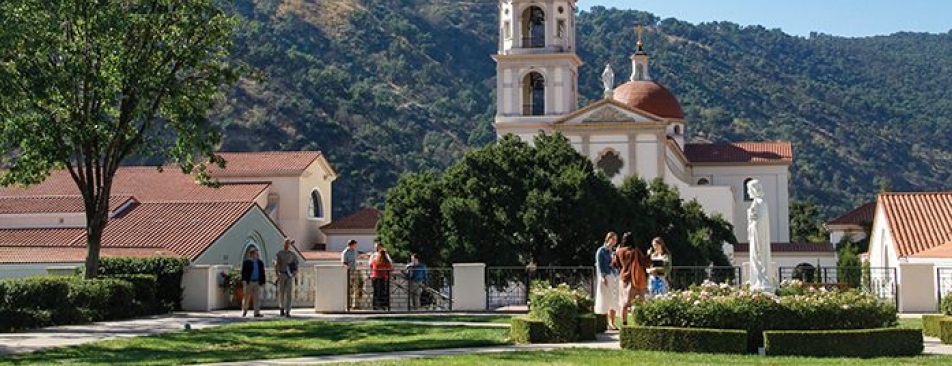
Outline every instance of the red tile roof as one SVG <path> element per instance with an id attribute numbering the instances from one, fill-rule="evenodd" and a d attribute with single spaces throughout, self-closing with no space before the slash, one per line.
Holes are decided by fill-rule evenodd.
<path id="1" fill-rule="evenodd" d="M 322 230 L 374 230 L 378 221 L 382 216 L 382 211 L 369 207 L 362 209 L 351 215 L 342 219 L 334 221 L 321 227 Z"/>
<path id="2" fill-rule="evenodd" d="M 614 91 L 613 99 L 634 108 L 642 110 L 663 118 L 683 119 L 684 115 L 680 105 L 676 97 L 667 89 L 663 86 L 653 81 L 639 80 L 627 82 L 617 87 Z"/>
<path id="3" fill-rule="evenodd" d="M 0 214 L 27 214 L 50 213 L 85 213 L 85 208 L 82 196 L 74 195 L 76 196 L 0 196 Z M 122 196 L 114 196 L 110 197 L 110 214 L 133 199 L 129 194 Z"/>
<path id="4" fill-rule="evenodd" d="M 785 253 L 794 252 L 834 253 L 835 249 L 832 243 L 771 243 L 771 252 Z M 749 252 L 749 247 L 748 243 L 739 243 L 734 245 L 734 252 Z"/>
<path id="5" fill-rule="evenodd" d="M 213 177 L 237 174 L 245 175 L 251 173 L 266 174 L 297 174 L 302 172 L 323 154 L 318 151 L 290 151 L 284 152 L 277 151 L 273 152 L 220 152 L 216 154 L 227 161 L 225 170 L 214 165 L 209 166 L 209 172 Z"/>
<path id="6" fill-rule="evenodd" d="M 792 146 L 787 140 L 779 142 L 745 142 L 716 144 L 698 143 L 686 144 L 684 153 L 688 160 L 695 164 L 718 163 L 735 163 L 764 164 L 791 163 L 793 159 Z"/>
<path id="7" fill-rule="evenodd" d="M 85 229 L 79 228 L 58 228 L 54 229 L 0 229 L 0 247 L 32 247 L 37 246 L 60 247 L 66 247 L 71 245 L 78 240 L 85 237 Z"/>
<path id="8" fill-rule="evenodd" d="M 913 257 L 940 258 L 952 259 L 952 240 L 950 242 L 933 248 L 922 251 L 913 255 Z"/>
<path id="9" fill-rule="evenodd" d="M 875 201 L 869 202 L 849 212 L 827 222 L 827 225 L 860 225 L 872 223 L 875 215 L 876 207 L 876 203 Z"/>
<path id="10" fill-rule="evenodd" d="M 193 177 L 171 168 L 160 171 L 153 167 L 122 167 L 117 172 L 113 183 L 112 194 L 118 196 L 132 196 L 142 203 L 180 201 L 205 202 L 252 202 L 270 185 L 266 183 L 228 183 L 215 188 L 200 185 L 196 183 Z M 44 182 L 27 188 L 15 187 L 0 187 L 0 196 L 10 197 L 72 195 L 79 195 L 78 189 L 69 174 L 64 169 L 53 172 Z"/>
<path id="11" fill-rule="evenodd" d="M 931 193 L 883 193 L 878 196 L 878 205 L 883 209 L 896 249 L 898 257 L 918 256 L 919 253 L 941 246 L 952 241 L 952 192 L 935 192 Z"/>
<path id="12" fill-rule="evenodd" d="M 53 248 L 49 247 L 0 247 L 0 263 L 11 264 L 50 263 L 80 263 L 84 262 L 88 250 L 84 247 Z M 162 248 L 102 248 L 100 252 L 100 257 L 147 257 L 159 255 L 176 256 Z"/>
<path id="13" fill-rule="evenodd" d="M 340 261 L 341 257 L 341 252 L 327 251 L 300 251 L 302 257 L 307 261 Z"/>

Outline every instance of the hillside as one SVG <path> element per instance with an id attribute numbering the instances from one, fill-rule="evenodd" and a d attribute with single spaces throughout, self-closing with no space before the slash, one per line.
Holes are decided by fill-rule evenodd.
<path id="1" fill-rule="evenodd" d="M 867 38 L 843 38 L 824 35 L 797 37 L 761 27 L 743 27 L 725 22 L 696 25 L 643 12 L 596 8 L 579 16 L 579 54 L 588 63 L 581 68 L 580 89 L 590 102 L 600 95 L 599 66 L 610 60 L 620 75 L 630 73 L 628 57 L 635 45 L 634 24 L 649 24 L 645 46 L 652 56 L 652 76 L 676 93 L 686 113 L 691 138 L 705 141 L 792 140 L 796 154 L 791 191 L 795 199 L 815 199 L 826 218 L 871 199 L 881 184 L 888 183 L 893 190 L 952 190 L 952 129 L 952 46 L 952 34 L 900 34 Z M 261 77 L 245 80 L 214 113 L 226 126 L 225 150 L 324 150 L 341 176 L 335 184 L 335 214 L 347 214 L 366 204 L 381 204 L 384 193 L 403 172 L 444 168 L 469 148 L 493 141 L 495 65 L 489 55 L 495 52 L 496 4 L 490 1 L 408 0 L 393 1 L 373 0 L 240 0 L 233 10 L 246 20 L 238 37 L 234 57 L 259 69 Z"/>

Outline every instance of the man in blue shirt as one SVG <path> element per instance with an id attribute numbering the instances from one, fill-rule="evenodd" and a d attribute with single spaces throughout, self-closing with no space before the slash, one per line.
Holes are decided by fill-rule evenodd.
<path id="1" fill-rule="evenodd" d="M 257 248 L 251 248 L 249 252 L 249 258 L 243 261 L 241 275 L 243 286 L 244 298 L 242 304 L 242 317 L 246 316 L 249 304 L 249 302 L 253 303 L 254 311 L 254 317 L 261 317 L 260 306 L 260 289 L 266 283 L 265 267 L 263 261 L 259 259 Z"/>
<path id="2" fill-rule="evenodd" d="M 421 262 L 418 254 L 411 254 L 411 263 L 408 264 L 406 269 L 408 278 L 410 299 L 410 310 L 415 310 L 420 309 L 422 292 L 425 287 L 427 276 L 426 266 Z"/>

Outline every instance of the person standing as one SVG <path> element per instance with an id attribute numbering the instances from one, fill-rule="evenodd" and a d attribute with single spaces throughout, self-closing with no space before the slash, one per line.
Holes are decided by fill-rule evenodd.
<path id="1" fill-rule="evenodd" d="M 622 237 L 621 248 L 616 252 L 615 263 L 620 268 L 619 281 L 619 304 L 621 308 L 621 315 L 623 322 L 623 326 L 627 324 L 628 311 L 633 299 L 642 299 L 647 288 L 647 274 L 646 270 L 650 264 L 650 262 L 645 254 L 635 247 L 634 240 L 630 232 L 626 232 Z"/>
<path id="2" fill-rule="evenodd" d="M 375 242 L 374 247 L 374 251 L 371 255 L 369 261 L 371 263 L 373 263 L 378 255 L 382 252 L 387 256 L 387 261 L 391 263 L 393 263 L 393 261 L 391 257 L 386 253 L 385 248 L 383 244 L 379 242 Z"/>
<path id="3" fill-rule="evenodd" d="M 290 317 L 291 305 L 292 304 L 294 280 L 299 266 L 296 255 L 290 249 L 294 244 L 294 240 L 285 237 L 283 250 L 278 252 L 276 256 L 276 267 L 278 304 L 281 316 Z"/>
<path id="4" fill-rule="evenodd" d="M 424 290 L 427 277 L 427 270 L 425 265 L 420 260 L 419 255 L 415 253 L 411 255 L 411 261 L 406 268 L 408 280 L 408 285 L 410 300 L 410 310 L 417 310 L 421 308 L 421 299 L 423 290 Z"/>
<path id="5" fill-rule="evenodd" d="M 647 269 L 649 276 L 649 292 L 652 297 L 662 295 L 667 293 L 670 287 L 666 276 L 670 273 L 672 263 L 670 254 L 662 238 L 656 237 L 652 240 L 651 247 L 647 254 L 651 262 L 651 267 Z"/>
<path id="6" fill-rule="evenodd" d="M 617 242 L 617 234 L 614 232 L 609 232 L 606 236 L 604 244 L 596 251 L 595 258 L 597 273 L 597 284 L 594 311 L 600 315 L 606 315 L 609 329 L 617 330 L 618 328 L 615 323 L 616 313 L 616 307 L 618 304 L 618 288 L 619 284 L 618 273 L 618 269 L 612 266 L 614 247 Z"/>
<path id="7" fill-rule="evenodd" d="M 350 309 L 357 309 L 358 298 L 360 287 L 358 279 L 359 273 L 357 269 L 357 262 L 358 252 L 356 248 L 357 246 L 357 241 L 352 239 L 348 241 L 346 249 L 342 251 L 341 256 L 342 264 L 347 268 L 348 288 L 348 295 L 350 299 L 349 303 Z"/>
<path id="8" fill-rule="evenodd" d="M 246 317 L 248 309 L 249 302 L 253 303 L 254 311 L 254 317 L 261 317 L 260 308 L 260 289 L 266 283 L 265 267 L 263 262 L 258 256 L 258 252 L 256 248 L 251 248 L 249 252 L 249 258 L 243 261 L 242 266 L 241 275 L 243 286 L 244 298 L 242 304 L 242 317 Z"/>
<path id="9" fill-rule="evenodd" d="M 381 250 L 371 263 L 371 278 L 373 289 L 373 310 L 389 310 L 389 280 L 393 267 L 385 250 Z"/>

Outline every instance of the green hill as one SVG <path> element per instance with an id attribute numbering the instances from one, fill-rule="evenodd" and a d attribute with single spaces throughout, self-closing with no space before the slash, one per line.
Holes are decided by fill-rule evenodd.
<path id="1" fill-rule="evenodd" d="M 637 11 L 595 8 L 578 16 L 579 55 L 588 63 L 580 69 L 580 90 L 586 103 L 600 96 L 599 66 L 610 60 L 620 75 L 627 75 L 635 42 L 634 24 L 647 24 L 646 49 L 652 56 L 652 77 L 676 93 L 685 111 L 691 139 L 703 141 L 792 140 L 795 151 L 791 190 L 795 199 L 815 199 L 826 218 L 870 200 L 884 182 L 896 190 L 952 190 L 952 83 L 952 34 L 900 33 L 883 37 L 845 38 L 816 34 L 804 39 L 756 26 L 744 27 L 728 22 L 692 24 Z M 445 168 L 467 149 L 493 141 L 495 65 L 490 56 L 496 49 L 496 3 L 491 1 L 406 0 L 286 0 L 237 0 L 233 10 L 246 20 L 239 34 L 234 57 L 259 69 L 262 77 L 245 80 L 214 113 L 226 126 L 225 150 L 324 150 L 341 176 L 335 183 L 335 214 L 349 213 L 366 204 L 381 204 L 384 193 L 403 172 Z"/>

